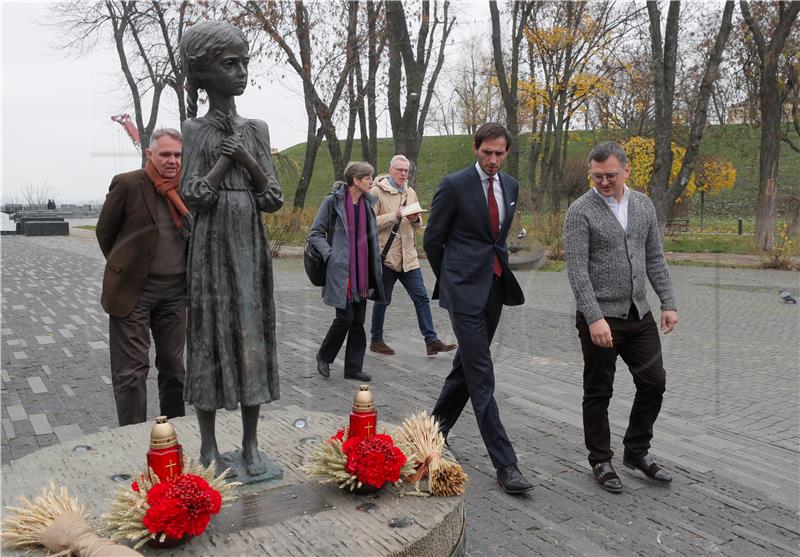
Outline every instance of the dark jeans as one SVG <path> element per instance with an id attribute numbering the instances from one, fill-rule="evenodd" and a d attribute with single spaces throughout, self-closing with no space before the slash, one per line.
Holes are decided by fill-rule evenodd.
<path id="1" fill-rule="evenodd" d="M 386 310 L 391 301 L 392 292 L 395 284 L 398 279 L 406 290 L 414 303 L 419 329 L 427 345 L 438 339 L 434 329 L 428 294 L 424 284 L 422 273 L 420 268 L 405 272 L 397 272 L 383 265 L 384 302 L 375 302 L 372 315 L 371 336 L 371 341 L 382 341 Z"/>
<path id="2" fill-rule="evenodd" d="M 500 418 L 497 404 L 493 395 L 495 382 L 490 346 L 501 316 L 504 296 L 501 280 L 494 280 L 488 300 L 482 312 L 475 315 L 453 312 L 449 314 L 459 347 L 454 359 L 452 370 L 446 379 L 432 414 L 439 422 L 441 431 L 445 438 L 456 422 L 467 402 L 471 400 L 480 433 L 495 468 L 517 464 L 517 458 Z"/>
<path id="3" fill-rule="evenodd" d="M 584 361 L 583 420 L 586 446 L 589 451 L 589 461 L 591 465 L 612 459 L 613 453 L 610 446 L 610 432 L 607 409 L 612 395 L 617 356 L 621 357 L 628 366 L 636 388 L 636 392 L 631 411 L 627 430 L 623 442 L 626 456 L 634 459 L 639 458 L 648 452 L 653 434 L 653 427 L 660 410 L 665 390 L 665 376 L 658 328 L 650 311 L 639 320 L 636 311 L 632 306 L 628 319 L 606 318 L 611 330 L 613 341 L 613 348 L 602 348 L 592 343 L 588 325 L 580 311 L 576 316 L 576 326 L 579 332 Z"/>
<path id="4" fill-rule="evenodd" d="M 150 366 L 149 352 L 151 330 L 155 347 L 155 365 L 158 371 L 158 381 L 160 413 L 170 418 L 185 415 L 183 389 L 185 370 L 183 361 L 186 329 L 186 288 L 184 274 L 166 277 L 150 277 L 146 281 L 139 299 L 131 313 L 122 318 L 109 316 L 109 338 L 112 381 L 120 426 L 138 423 L 147 421 L 147 404 L 146 381 Z"/>
<path id="5" fill-rule="evenodd" d="M 334 361 L 346 337 L 347 341 L 345 352 L 345 360 L 344 369 L 345 373 L 356 373 L 362 371 L 363 364 L 366 348 L 366 333 L 364 327 L 367 301 L 356 303 L 348 302 L 344 310 L 336 308 L 336 316 L 329 329 L 319 349 L 319 356 L 321 360 L 330 363 Z"/>

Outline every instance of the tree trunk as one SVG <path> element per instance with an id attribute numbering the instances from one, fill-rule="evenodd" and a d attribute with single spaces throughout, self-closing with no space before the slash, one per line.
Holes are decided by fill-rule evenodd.
<path id="1" fill-rule="evenodd" d="M 785 42 L 800 11 L 800 2 L 778 2 L 779 17 L 778 22 L 768 42 L 760 26 L 753 18 L 747 2 L 741 1 L 740 5 L 742 14 L 750 30 L 757 48 L 760 63 L 759 102 L 761 114 L 761 133 L 759 167 L 759 189 L 756 219 L 755 244 L 757 250 L 770 250 L 774 247 L 775 233 L 775 213 L 778 188 L 778 172 L 780 152 L 780 124 L 782 113 L 782 99 L 778 77 L 778 64 Z"/>
<path id="2" fill-rule="evenodd" d="M 322 140 L 323 132 L 321 127 L 314 133 L 314 124 L 311 124 L 307 132 L 306 151 L 304 157 L 303 168 L 300 176 L 295 194 L 293 205 L 295 209 L 303 210 L 305 200 L 312 176 L 318 150 Z"/>
<path id="3" fill-rule="evenodd" d="M 389 76 L 387 93 L 388 105 L 396 154 L 404 154 L 411 163 L 409 182 L 414 187 L 415 167 L 424 130 L 426 116 L 435 88 L 435 84 L 444 60 L 444 49 L 455 19 L 449 19 L 449 2 L 444 1 L 442 20 L 438 19 L 435 3 L 432 17 L 430 11 L 430 1 L 423 0 L 420 23 L 414 47 L 410 38 L 403 3 L 396 1 L 384 3 L 389 34 Z M 434 57 L 434 40 L 436 29 L 440 24 L 442 28 L 437 49 L 434 69 L 427 81 L 423 97 L 423 88 L 430 60 Z M 401 104 L 401 91 L 404 79 L 405 88 L 404 108 Z"/>
<path id="4" fill-rule="evenodd" d="M 491 16 L 493 57 L 496 74 L 506 117 L 506 126 L 511 134 L 512 142 L 505 166 L 507 172 L 515 177 L 519 177 L 519 156 L 518 85 L 519 62 L 522 39 L 528 16 L 532 9 L 533 4 L 526 2 L 514 2 L 512 6 L 511 55 L 511 62 L 507 73 L 503 57 L 501 38 L 501 25 L 499 12 L 496 0 L 491 0 L 489 4 Z"/>
<path id="5" fill-rule="evenodd" d="M 666 222 L 673 208 L 674 200 L 668 198 L 668 186 L 673 162 L 672 143 L 674 96 L 679 23 L 680 1 L 670 2 L 665 33 L 662 46 L 661 16 L 657 0 L 648 0 L 647 7 L 650 24 L 650 32 L 652 56 L 651 62 L 654 79 L 655 138 L 653 172 L 650 182 L 651 198 L 655 206 L 658 222 L 663 235 Z"/>

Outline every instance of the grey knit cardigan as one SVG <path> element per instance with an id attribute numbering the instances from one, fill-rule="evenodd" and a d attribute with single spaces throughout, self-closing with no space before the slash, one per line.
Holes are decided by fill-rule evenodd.
<path id="1" fill-rule="evenodd" d="M 645 275 L 661 300 L 661 311 L 677 309 L 670 275 L 664 255 L 654 205 L 644 193 L 629 190 L 627 231 L 623 229 L 611 210 L 596 191 L 589 190 L 572 204 L 567 211 L 563 228 L 568 278 L 577 303 L 577 310 L 582 313 L 589 324 L 605 317 L 627 318 L 631 303 L 635 305 L 639 318 L 651 310 L 646 297 Z"/>

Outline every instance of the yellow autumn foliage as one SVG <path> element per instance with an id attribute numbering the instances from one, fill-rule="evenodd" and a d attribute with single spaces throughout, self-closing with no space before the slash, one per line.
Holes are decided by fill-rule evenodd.
<path id="1" fill-rule="evenodd" d="M 713 193 L 726 189 L 732 188 L 736 179 L 736 169 L 730 161 L 719 157 L 700 157 L 697 162 L 684 192 L 677 202 L 690 197 L 700 191 Z M 650 196 L 649 185 L 653 170 L 655 140 L 637 136 L 631 138 L 623 144 L 631 166 L 631 174 L 626 183 L 629 187 L 642 191 Z M 685 148 L 672 143 L 673 161 L 669 179 L 671 183 L 675 180 L 680 170 L 686 150 Z"/>

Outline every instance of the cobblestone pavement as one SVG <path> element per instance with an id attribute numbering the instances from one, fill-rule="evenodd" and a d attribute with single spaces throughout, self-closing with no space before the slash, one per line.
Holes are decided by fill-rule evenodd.
<path id="1" fill-rule="evenodd" d="M 632 383 L 621 362 L 610 411 L 615 459 L 626 490 L 619 496 L 601 491 L 593 481 L 583 445 L 580 408 L 582 368 L 571 293 L 564 273 L 519 272 L 528 300 L 524 306 L 506 309 L 493 347 L 500 412 L 519 456 L 521 469 L 536 486 L 530 496 L 512 497 L 500 492 L 471 411 L 467 409 L 451 435 L 451 443 L 469 474 L 467 547 L 469 555 L 655 555 L 659 554 L 798 555 L 800 453 L 798 449 L 800 342 L 800 308 L 782 303 L 777 291 L 787 289 L 798 295 L 798 273 L 673 266 L 681 320 L 674 333 L 663 338 L 668 393 L 654 433 L 653 453 L 675 476 L 671 488 L 653 486 L 620 465 L 621 443 L 632 398 Z M 108 365 L 107 318 L 99 304 L 103 259 L 90 233 L 74 230 L 69 238 L 2 237 L 2 463 L 44 447 L 117 425 Z M 277 404 L 347 414 L 357 384 L 343 379 L 341 353 L 329 381 L 320 377 L 314 369 L 314 354 L 334 314 L 305 279 L 300 260 L 290 259 L 275 261 L 282 399 Z M 415 410 L 430 410 L 452 361 L 452 353 L 426 357 L 410 300 L 399 286 L 387 316 L 386 342 L 398 351 L 392 358 L 367 354 L 365 368 L 372 376 L 381 419 L 397 422 Z M 445 312 L 434 306 L 434 322 L 443 341 L 454 339 Z M 150 377 L 149 415 L 157 415 L 155 369 Z M 428 268 L 424 273 L 429 288 L 434 284 Z"/>

